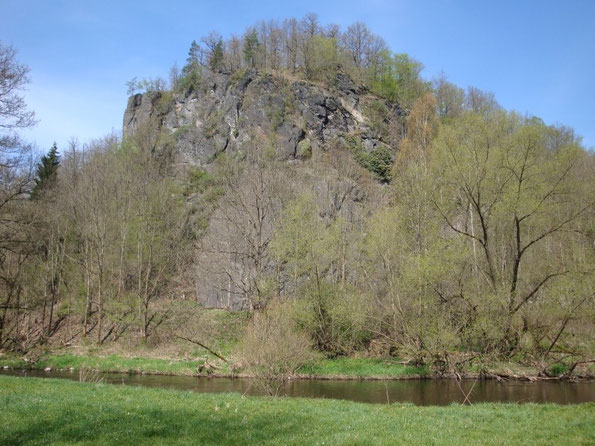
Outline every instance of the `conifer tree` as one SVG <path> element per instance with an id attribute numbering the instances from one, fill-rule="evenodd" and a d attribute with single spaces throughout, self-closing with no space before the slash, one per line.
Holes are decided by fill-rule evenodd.
<path id="1" fill-rule="evenodd" d="M 209 62 L 210 67 L 212 71 L 217 71 L 221 66 L 223 62 L 224 57 L 223 46 L 223 42 L 220 38 L 215 46 L 211 55 Z"/>
<path id="2" fill-rule="evenodd" d="M 197 42 L 193 40 L 190 47 L 186 61 L 186 65 L 183 67 L 182 71 L 183 75 L 187 76 L 192 73 L 198 71 L 200 65 L 199 64 L 200 47 Z"/>
<path id="3" fill-rule="evenodd" d="M 249 33 L 247 34 L 244 40 L 243 52 L 245 61 L 248 66 L 254 68 L 256 64 L 256 55 L 260 45 L 257 34 L 255 28 Z"/>
<path id="4" fill-rule="evenodd" d="M 57 144 L 54 142 L 49 152 L 43 156 L 37 166 L 36 171 L 35 185 L 32 191 L 31 196 L 32 199 L 36 199 L 46 190 L 54 185 L 56 181 L 58 168 L 60 164 L 60 157 L 58 151 Z"/>

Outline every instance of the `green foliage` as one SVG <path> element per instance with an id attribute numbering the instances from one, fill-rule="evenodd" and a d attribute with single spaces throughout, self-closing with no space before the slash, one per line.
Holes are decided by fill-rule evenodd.
<path id="1" fill-rule="evenodd" d="M 176 85 L 173 86 L 176 92 L 189 94 L 198 89 L 202 76 L 202 67 L 200 63 L 201 50 L 196 41 L 192 41 L 186 61 L 186 65 L 182 69 L 181 75 L 177 80 Z"/>
<path id="2" fill-rule="evenodd" d="M 273 131 L 277 131 L 281 127 L 285 121 L 285 108 L 281 107 L 271 104 L 266 107 L 265 112 L 269 121 L 270 121 Z"/>
<path id="3" fill-rule="evenodd" d="M 555 363 L 557 364 L 553 364 L 550 368 L 549 371 L 552 376 L 559 376 L 563 374 L 568 371 L 569 368 L 568 365 L 561 363 Z"/>
<path id="4" fill-rule="evenodd" d="M 196 41 L 193 40 L 190 47 L 188 52 L 188 56 L 186 60 L 186 65 L 182 69 L 182 75 L 187 76 L 200 70 L 200 65 L 199 61 L 200 55 L 200 48 Z"/>
<path id="5" fill-rule="evenodd" d="M 237 85 L 242 78 L 243 78 L 246 73 L 247 69 L 236 69 L 232 74 L 230 78 L 230 84 L 233 85 Z"/>
<path id="6" fill-rule="evenodd" d="M 298 325 L 310 335 L 317 348 L 331 356 L 350 354 L 365 347 L 370 339 L 370 335 L 365 326 L 366 313 L 361 295 L 354 289 L 348 286 L 334 285 L 323 279 L 317 279 L 304 284 L 298 292 L 299 299 L 296 308 L 296 317 Z"/>
<path id="7" fill-rule="evenodd" d="M 209 65 L 212 71 L 216 71 L 222 67 L 224 58 L 223 47 L 223 42 L 220 38 L 214 48 L 209 60 Z"/>
<path id="8" fill-rule="evenodd" d="M 356 153 L 356 158 L 359 163 L 368 170 L 375 175 L 376 178 L 383 182 L 389 182 L 391 178 L 391 172 L 393 161 L 393 156 L 392 151 L 389 146 L 383 144 L 378 146 L 370 152 L 366 152 L 363 148 L 359 149 Z"/>
<path id="9" fill-rule="evenodd" d="M 252 68 L 255 67 L 257 55 L 260 48 L 260 43 L 257 36 L 256 29 L 253 29 L 249 32 L 248 32 L 244 38 L 243 50 L 244 60 L 247 65 Z"/>
<path id="10" fill-rule="evenodd" d="M 370 123 L 370 127 L 378 134 L 384 138 L 388 138 L 388 123 L 389 111 L 384 101 L 379 99 L 374 99 L 365 105 L 365 115 L 368 119 Z"/>
<path id="11" fill-rule="evenodd" d="M 155 106 L 157 112 L 161 115 L 165 115 L 170 112 L 175 101 L 174 93 L 170 91 L 163 91 L 160 96 Z"/>
<path id="12" fill-rule="evenodd" d="M 180 93 L 190 94 L 191 93 L 197 91 L 201 84 L 202 76 L 200 69 L 195 70 L 191 71 L 187 74 L 180 77 L 176 85 L 176 91 Z"/>
<path id="13" fill-rule="evenodd" d="M 425 376 L 429 373 L 427 367 L 420 367 L 395 363 L 395 359 L 338 357 L 331 359 L 321 359 L 309 363 L 299 368 L 299 373 L 312 376 L 363 378 L 386 377 L 396 378 L 397 377 Z"/>
<path id="14" fill-rule="evenodd" d="M 370 338 L 364 326 L 365 314 L 362 297 L 357 291 L 344 282 L 336 283 L 328 273 L 334 269 L 346 242 L 344 237 L 345 227 L 344 222 L 339 219 L 327 226 L 319 217 L 320 212 L 312 196 L 304 194 L 287 204 L 275 237 L 271 243 L 271 249 L 286 265 L 295 285 L 298 302 L 296 308 L 296 317 L 300 326 L 310 335 L 317 348 L 331 355 L 344 354 L 362 347 Z"/>
<path id="15" fill-rule="evenodd" d="M 312 154 L 312 145 L 311 141 L 307 138 L 298 143 L 296 153 L 296 157 L 302 159 L 307 159 L 311 158 Z"/>
<path id="16" fill-rule="evenodd" d="M 423 64 L 410 58 L 407 54 L 394 54 L 386 51 L 382 54 L 380 66 L 380 72 L 377 79 L 374 80 L 371 85 L 371 91 L 376 94 L 391 101 L 398 102 L 402 107 L 407 108 L 411 107 L 415 99 L 423 95 L 429 88 L 428 84 L 420 79 L 420 73 L 423 69 Z"/>
<path id="17" fill-rule="evenodd" d="M 188 170 L 188 176 L 187 191 L 191 192 L 195 192 L 204 193 L 211 187 L 216 186 L 216 181 L 212 174 L 205 170 L 199 167 L 195 167 Z"/>
<path id="18" fill-rule="evenodd" d="M 339 64 L 338 43 L 335 37 L 314 36 L 311 40 L 312 51 L 314 56 L 312 63 L 312 71 L 311 78 L 313 79 L 322 81 L 329 85 L 334 85 L 336 80 L 337 72 L 337 68 Z"/>
<path id="19" fill-rule="evenodd" d="M 58 169 L 60 164 L 60 155 L 59 155 L 56 143 L 54 143 L 48 153 L 42 157 L 36 168 L 36 173 L 35 184 L 30 195 L 32 199 L 39 199 L 43 192 L 52 188 L 56 185 Z"/>
<path id="20" fill-rule="evenodd" d="M 466 244 L 473 278 L 460 292 L 469 308 L 457 317 L 465 321 L 465 347 L 490 351 L 509 352 L 521 347 L 539 346 L 529 338 L 543 339 L 543 328 L 555 308 L 563 310 L 555 317 L 564 327 L 556 342 L 573 342 L 578 355 L 578 345 L 566 330 L 565 317 L 578 317 L 577 308 L 588 308 L 587 291 L 580 286 L 568 288 L 564 279 L 575 272 L 588 270 L 591 260 L 575 254 L 585 249 L 586 239 L 570 228 L 582 227 L 593 205 L 586 199 L 588 186 L 571 173 L 582 162 L 584 154 L 573 141 L 554 150 L 547 149 L 545 137 L 551 130 L 539 122 L 528 121 L 514 114 L 496 111 L 486 115 L 469 113 L 461 115 L 449 126 L 442 127 L 432 148 L 430 175 L 437 180 L 430 198 L 439 214 L 435 217 L 448 227 L 454 238 Z"/>

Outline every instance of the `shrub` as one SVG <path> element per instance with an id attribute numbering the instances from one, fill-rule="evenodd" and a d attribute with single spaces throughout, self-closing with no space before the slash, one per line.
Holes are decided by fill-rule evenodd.
<path id="1" fill-rule="evenodd" d="M 361 150 L 355 154 L 359 163 L 369 171 L 373 173 L 381 182 L 388 182 L 391 178 L 391 170 L 393 161 L 392 158 L 392 154 L 389 147 L 384 145 L 380 145 L 369 153 Z"/>
<path id="2" fill-rule="evenodd" d="M 263 387 L 267 394 L 276 396 L 282 386 L 297 370 L 301 366 L 313 358 L 313 353 L 308 336 L 297 329 L 293 316 L 293 304 L 286 302 L 273 301 L 265 310 L 255 313 L 253 318 L 246 331 L 240 346 L 240 355 L 243 362 L 253 374 L 258 383 Z"/>

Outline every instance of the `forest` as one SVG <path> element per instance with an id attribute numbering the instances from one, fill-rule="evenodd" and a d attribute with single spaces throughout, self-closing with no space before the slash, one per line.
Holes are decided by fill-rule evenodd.
<path id="1" fill-rule="evenodd" d="M 260 22 L 225 40 L 217 31 L 191 43 L 185 66 L 173 66 L 168 78 L 134 78 L 127 83 L 130 99 L 155 97 L 153 117 L 127 132 L 82 144 L 73 138 L 67 147 L 53 146 L 42 158 L 18 133 L 36 122 L 20 91 L 28 82 L 29 69 L 18 61 L 16 49 L 0 44 L 0 350 L 26 355 L 38 350 L 76 345 L 158 349 L 191 341 L 255 374 L 276 378 L 287 376 L 315 358 L 365 357 L 390 358 L 444 373 L 472 366 L 481 371 L 502 360 L 533 365 L 542 375 L 568 375 L 595 359 L 594 227 L 595 159 L 571 128 L 503 109 L 492 94 L 474 87 L 460 88 L 443 75 L 430 80 L 422 78 L 423 64 L 403 53 L 395 53 L 361 21 L 346 28 L 321 24 L 314 13 L 303 18 Z M 227 130 L 225 147 L 191 161 L 179 148 L 190 129 L 168 130 L 164 123 L 190 100 L 205 101 L 219 78 L 238 86 L 248 74 L 282 98 L 282 107 L 260 107 L 267 121 L 261 131 Z M 355 104 L 340 106 L 358 118 L 357 131 L 350 125 L 331 137 L 317 137 L 292 90 L 295 86 L 336 98 L 346 78 Z M 279 156 L 276 137 L 289 123 L 302 132 L 292 159 Z M 216 286 L 220 306 L 235 321 L 219 327 L 210 318 L 204 289 Z M 218 142 L 223 117 L 211 111 L 199 130 L 201 139 Z M 245 111 L 249 106 L 247 95 L 236 112 L 246 127 L 257 127 Z"/>

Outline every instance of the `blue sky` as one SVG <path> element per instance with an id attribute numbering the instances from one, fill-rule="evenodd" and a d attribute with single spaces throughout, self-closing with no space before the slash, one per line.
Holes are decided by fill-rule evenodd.
<path id="1" fill-rule="evenodd" d="M 216 30 L 225 36 L 241 32 L 259 19 L 301 17 L 308 12 L 316 12 L 323 24 L 338 23 L 343 29 L 356 20 L 365 21 L 373 31 L 385 38 L 393 51 L 407 53 L 425 64 L 424 77 L 430 79 L 443 71 L 451 81 L 461 86 L 473 85 L 493 92 L 504 107 L 540 117 L 550 124 L 558 123 L 573 127 L 588 147 L 595 147 L 595 1 L 470 1 L 462 0 L 406 1 L 371 0 L 361 1 L 212 1 L 10 0 L 0 2 L 0 41 L 16 47 L 20 61 L 31 68 L 31 82 L 26 93 L 27 104 L 36 112 L 39 124 L 22 134 L 45 152 L 55 140 L 62 149 L 73 136 L 83 142 L 121 129 L 122 115 L 127 101 L 125 82 L 135 77 L 167 76 L 173 62 L 183 65 L 190 42 Z"/>

